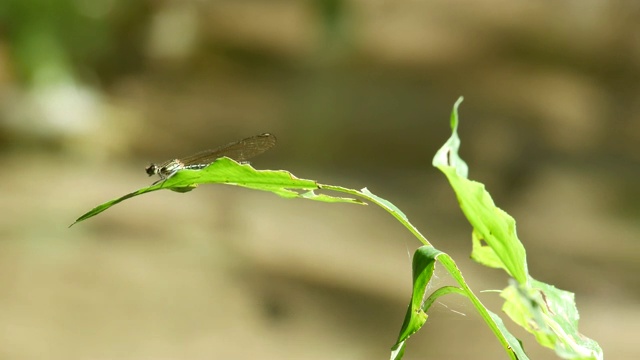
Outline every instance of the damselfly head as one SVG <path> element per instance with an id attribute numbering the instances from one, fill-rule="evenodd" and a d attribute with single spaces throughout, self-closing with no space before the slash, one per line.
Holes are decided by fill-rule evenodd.
<path id="1" fill-rule="evenodd" d="M 155 164 L 151 163 L 145 170 L 149 177 L 159 173 L 160 168 Z"/>

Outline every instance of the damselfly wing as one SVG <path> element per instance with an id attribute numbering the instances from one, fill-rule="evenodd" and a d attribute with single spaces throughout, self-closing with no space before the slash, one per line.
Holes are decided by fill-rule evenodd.
<path id="1" fill-rule="evenodd" d="M 170 160 L 158 165 L 152 163 L 145 169 L 147 174 L 150 176 L 157 174 L 160 178 L 156 183 L 169 178 L 175 174 L 178 170 L 189 169 L 196 170 L 201 169 L 209 165 L 219 158 L 226 156 L 238 162 L 243 162 L 263 153 L 275 145 L 277 140 L 273 134 L 268 133 L 264 133 L 218 147 L 214 149 L 202 151 L 192 155 L 183 158 Z"/>

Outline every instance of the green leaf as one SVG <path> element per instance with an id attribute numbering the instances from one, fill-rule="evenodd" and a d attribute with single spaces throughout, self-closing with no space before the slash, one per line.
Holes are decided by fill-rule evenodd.
<path id="1" fill-rule="evenodd" d="M 535 280 L 528 273 L 525 250 L 516 233 L 515 220 L 508 214 L 496 206 L 483 184 L 468 180 L 468 167 L 459 156 L 460 141 L 457 134 L 458 118 L 458 107 L 463 98 L 459 98 L 454 107 L 451 118 L 452 136 L 437 153 L 432 163 L 446 175 L 454 191 L 463 212 L 473 228 L 472 237 L 473 247 L 472 258 L 479 263 L 496 268 L 502 268 L 516 280 L 502 292 L 501 296 L 506 300 L 503 309 L 512 320 L 533 334 L 540 344 L 554 349 L 559 356 L 569 359 L 602 359 L 602 350 L 596 342 L 578 333 L 577 328 L 578 313 L 576 308 L 573 294 Z M 507 332 L 502 333 L 520 359 L 524 354 L 520 347 L 515 347 L 514 338 Z M 498 324 L 502 332 L 504 327 L 495 314 L 490 313 L 494 324 L 487 322 L 492 327 Z M 482 316 L 482 307 L 476 306 Z M 438 260 L 445 264 L 445 257 Z"/>
<path id="2" fill-rule="evenodd" d="M 477 246 L 471 257 L 484 264 L 491 263 L 493 267 L 499 267 L 505 270 L 520 283 L 526 282 L 528 278 L 528 273 L 525 248 L 516 236 L 515 220 L 504 211 L 496 207 L 490 195 L 485 189 L 483 184 L 467 179 L 468 171 L 468 165 L 458 156 L 460 141 L 457 133 L 458 119 L 458 107 L 462 100 L 461 97 L 454 106 L 451 118 L 452 135 L 449 139 L 437 153 L 433 160 L 433 165 L 442 171 L 447 177 L 456 195 L 462 211 L 473 227 L 475 236 L 480 241 L 484 241 L 491 248 L 492 252 Z"/>
<path id="3" fill-rule="evenodd" d="M 427 320 L 427 314 L 422 308 L 422 304 L 424 299 L 426 288 L 434 272 L 436 258 L 441 252 L 431 246 L 422 246 L 414 253 L 413 260 L 413 289 L 409 306 L 396 343 L 392 348 L 391 359 L 400 359 L 404 352 L 405 342 L 409 337 L 420 329 Z"/>
<path id="4" fill-rule="evenodd" d="M 512 320 L 534 335 L 539 344 L 555 350 L 557 355 L 566 359 L 577 359 L 592 360 L 603 359 L 603 351 L 596 342 L 584 336 L 578 332 L 578 324 L 579 316 L 574 299 L 574 294 L 554 287 L 531 278 L 528 284 L 519 284 L 513 281 L 500 295 L 506 300 L 503 309 Z"/>
<path id="5" fill-rule="evenodd" d="M 345 197 L 336 197 L 324 194 L 317 194 L 313 191 L 319 189 L 319 185 L 314 180 L 299 179 L 287 171 L 279 170 L 256 170 L 248 164 L 241 164 L 229 158 L 224 157 L 217 160 L 208 166 L 200 170 L 181 170 L 171 177 L 157 184 L 138 190 L 102 204 L 89 211 L 77 219 L 71 226 L 94 216 L 123 201 L 142 194 L 160 190 L 170 190 L 180 192 L 187 192 L 192 190 L 200 184 L 214 183 L 232 185 L 270 192 L 286 198 L 302 198 L 325 202 L 342 202 L 364 204 L 361 200 Z"/>
<path id="6" fill-rule="evenodd" d="M 472 244 L 473 248 L 471 258 L 477 262 L 486 266 L 494 268 L 500 268 L 504 269 L 504 263 L 500 259 L 492 248 L 486 244 L 478 233 L 475 229 L 472 232 Z"/>

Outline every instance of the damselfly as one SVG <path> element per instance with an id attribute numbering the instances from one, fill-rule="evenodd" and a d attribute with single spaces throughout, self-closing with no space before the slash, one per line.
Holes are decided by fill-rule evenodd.
<path id="1" fill-rule="evenodd" d="M 170 160 L 158 165 L 152 163 L 145 169 L 148 176 L 157 175 L 161 178 L 153 183 L 155 184 L 171 177 L 180 170 L 186 169 L 199 170 L 209 165 L 219 158 L 225 156 L 239 162 L 243 162 L 260 154 L 273 147 L 276 143 L 276 137 L 272 134 L 264 133 L 262 134 L 247 138 L 210 150 L 206 150 L 183 158 Z"/>

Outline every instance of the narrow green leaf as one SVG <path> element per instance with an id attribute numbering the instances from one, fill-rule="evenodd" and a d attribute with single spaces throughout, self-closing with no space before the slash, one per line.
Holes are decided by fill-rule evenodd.
<path id="1" fill-rule="evenodd" d="M 387 200 L 380 197 L 370 192 L 367 188 L 363 188 L 358 194 L 360 196 L 376 204 L 381 207 L 387 211 L 404 225 L 408 230 L 412 232 L 417 239 L 421 241 L 424 245 L 431 246 L 425 236 L 421 234 L 419 230 L 412 224 L 410 222 L 405 214 L 401 211 L 393 204 Z"/>
<path id="2" fill-rule="evenodd" d="M 459 150 L 461 141 L 457 133 L 458 123 L 458 106 L 463 102 L 463 97 L 460 97 L 454 105 L 450 120 L 450 124 L 452 131 L 452 135 L 442 147 L 437 151 L 432 163 L 434 167 L 449 166 L 453 167 L 458 175 L 463 178 L 468 178 L 468 166 L 464 160 L 459 155 Z"/>
<path id="3" fill-rule="evenodd" d="M 147 187 L 149 188 L 144 188 L 131 193 L 125 195 L 121 197 L 104 203 L 96 207 L 79 217 L 74 223 L 69 226 L 70 227 L 74 225 L 79 222 L 83 221 L 92 217 L 123 201 L 136 196 L 149 192 L 155 191 L 160 189 L 154 189 L 151 187 Z"/>
<path id="4" fill-rule="evenodd" d="M 422 308 L 422 304 L 425 296 L 426 288 L 434 272 L 436 258 L 441 252 L 431 246 L 422 246 L 414 253 L 413 260 L 413 289 L 409 306 L 396 343 L 392 348 L 391 359 L 398 360 L 402 358 L 406 340 L 423 326 L 427 319 L 427 315 Z"/>
<path id="5" fill-rule="evenodd" d="M 215 183 L 239 186 L 259 190 L 271 192 L 285 198 L 302 198 L 325 202 L 342 202 L 362 204 L 362 201 L 353 198 L 343 197 L 336 197 L 325 194 L 316 194 L 312 191 L 319 189 L 318 185 L 315 181 L 297 178 L 289 172 L 282 170 L 256 170 L 248 164 L 241 164 L 231 159 L 224 157 L 217 160 L 208 166 L 200 170 L 182 170 L 163 182 L 141 189 L 118 198 L 101 204 L 78 218 L 71 226 L 94 216 L 123 201 L 139 195 L 163 189 L 181 192 L 187 192 L 192 190 L 200 184 Z"/>
<path id="6" fill-rule="evenodd" d="M 523 360 L 528 359 L 521 341 L 511 334 L 504 324 L 501 318 L 496 314 L 488 310 L 487 311 L 496 325 L 500 331 L 505 337 L 508 343 L 511 345 L 511 349 L 516 356 L 518 360 Z"/>

